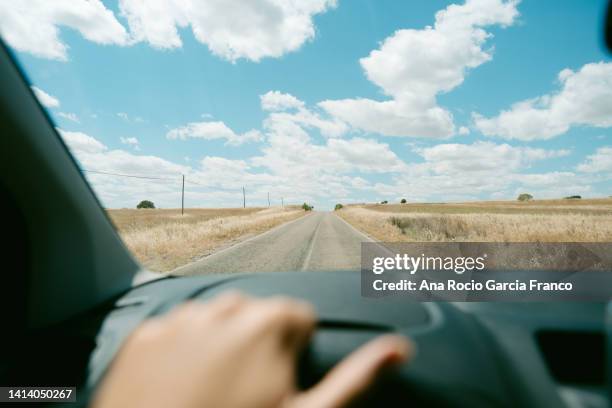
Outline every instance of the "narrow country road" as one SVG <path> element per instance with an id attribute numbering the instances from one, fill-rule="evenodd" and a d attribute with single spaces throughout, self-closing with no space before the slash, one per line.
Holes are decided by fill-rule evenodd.
<path id="1" fill-rule="evenodd" d="M 360 244 L 370 240 L 331 212 L 315 212 L 226 249 L 213 254 L 196 262 L 180 268 L 175 273 L 191 275 L 214 273 L 258 272 L 294 271 L 360 270 Z"/>

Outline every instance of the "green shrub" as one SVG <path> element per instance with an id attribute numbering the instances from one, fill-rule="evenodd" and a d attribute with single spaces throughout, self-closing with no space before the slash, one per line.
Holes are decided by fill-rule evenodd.
<path id="1" fill-rule="evenodd" d="M 579 199 L 583 198 L 579 195 L 574 195 L 570 196 L 564 197 L 566 199 Z"/>
<path id="2" fill-rule="evenodd" d="M 382 201 L 381 200 L 381 204 L 388 204 L 388 201 L 386 200 Z"/>
<path id="3" fill-rule="evenodd" d="M 531 194 L 525 193 L 521 193 L 517 198 L 518 201 L 529 201 L 533 199 L 533 197 Z"/>
<path id="4" fill-rule="evenodd" d="M 306 203 L 303 203 L 302 208 L 306 211 L 310 211 L 315 207 L 313 206 L 312 206 Z"/>
<path id="5" fill-rule="evenodd" d="M 408 203 L 406 202 L 408 201 L 404 198 L 402 198 L 400 202 L 402 204 Z"/>
<path id="6" fill-rule="evenodd" d="M 137 209 L 154 209 L 155 207 L 153 202 L 148 200 L 143 200 L 137 205 Z"/>
<path id="7" fill-rule="evenodd" d="M 343 205 L 339 203 L 337 204 L 336 204 L 334 209 L 335 211 L 339 210 L 343 208 Z"/>

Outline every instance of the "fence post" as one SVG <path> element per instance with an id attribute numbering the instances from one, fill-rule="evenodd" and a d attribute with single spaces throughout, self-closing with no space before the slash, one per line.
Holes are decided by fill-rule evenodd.
<path id="1" fill-rule="evenodd" d="M 182 189 L 181 206 L 181 215 L 184 215 L 184 195 L 185 177 L 183 173 L 182 178 Z"/>

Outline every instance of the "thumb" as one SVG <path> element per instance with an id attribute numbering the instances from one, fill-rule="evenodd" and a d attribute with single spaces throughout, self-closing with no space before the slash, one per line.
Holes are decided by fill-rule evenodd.
<path id="1" fill-rule="evenodd" d="M 393 335 L 387 335 L 375 339 L 364 345 L 351 354 L 337 365 L 324 377 L 322 381 L 311 389 L 297 395 L 292 402 L 294 407 L 307 407 L 336 408 L 345 406 L 373 384 L 378 374 L 386 367 L 401 363 L 412 357 L 414 353 L 414 344 L 404 337 Z"/>

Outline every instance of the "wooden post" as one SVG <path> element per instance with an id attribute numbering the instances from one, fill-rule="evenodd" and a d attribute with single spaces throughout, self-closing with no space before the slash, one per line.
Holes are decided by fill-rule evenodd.
<path id="1" fill-rule="evenodd" d="M 182 178 L 182 190 L 181 207 L 181 215 L 184 215 L 184 195 L 185 177 L 183 173 Z"/>

